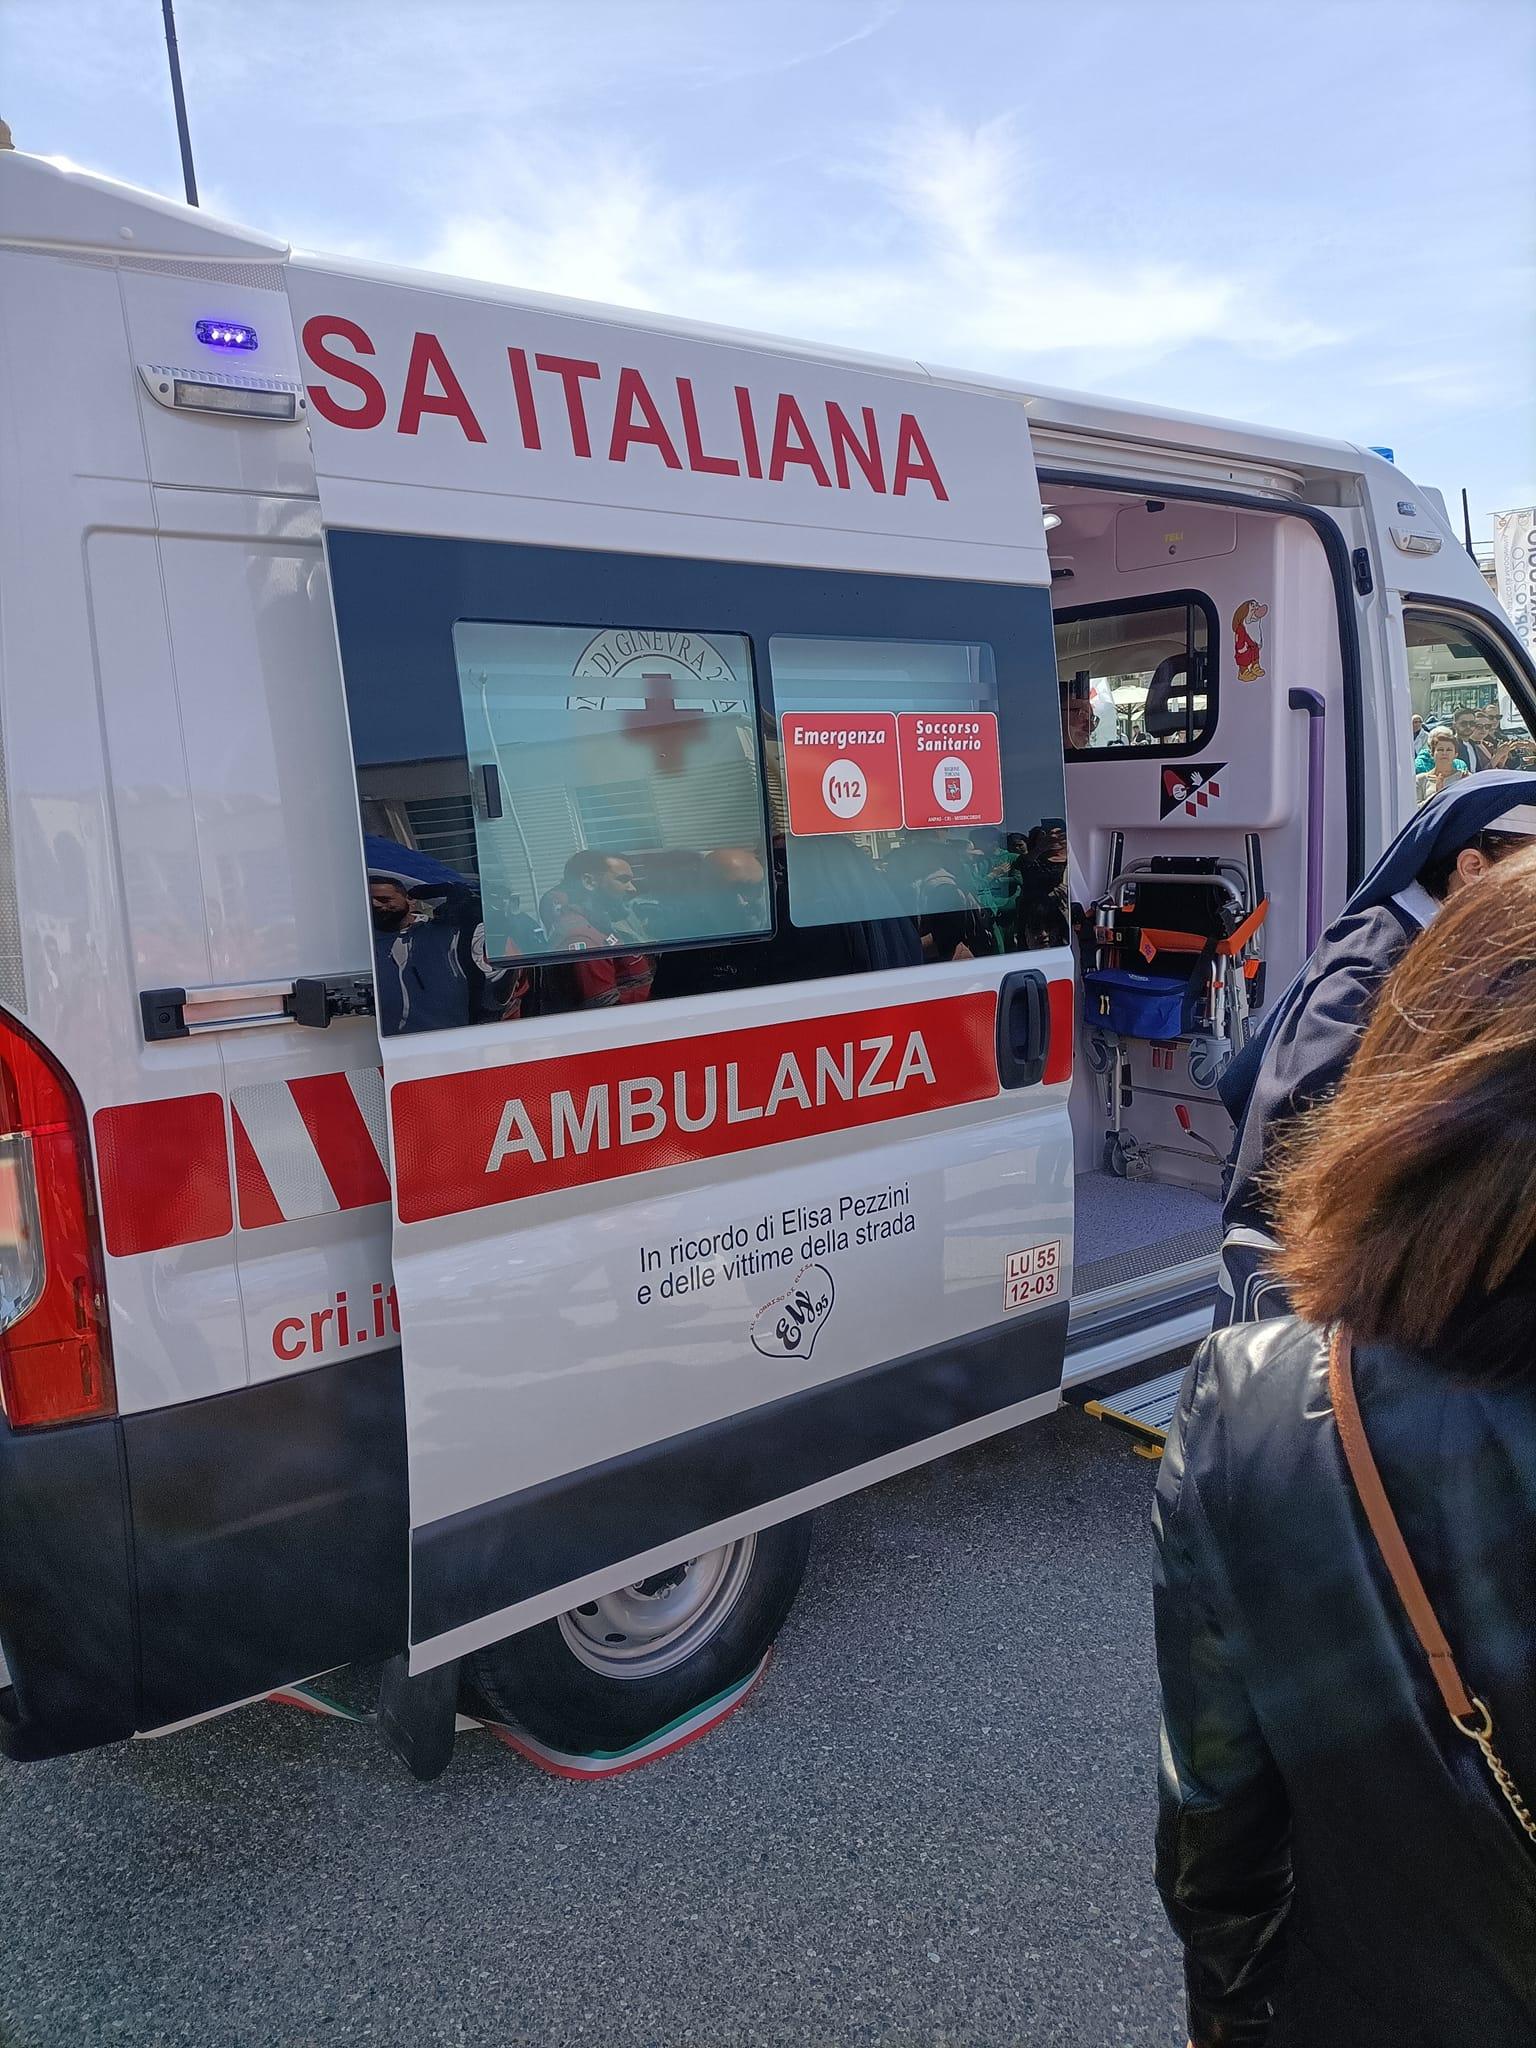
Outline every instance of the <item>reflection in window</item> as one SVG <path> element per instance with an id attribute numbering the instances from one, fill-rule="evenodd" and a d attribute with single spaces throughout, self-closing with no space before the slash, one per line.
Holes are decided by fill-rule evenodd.
<path id="1" fill-rule="evenodd" d="M 1064 746 L 1069 755 L 1091 756 L 1110 750 L 1134 749 L 1167 754 L 1207 745 L 1214 729 L 1215 701 L 1210 653 L 1212 633 L 1208 606 L 1192 595 L 1178 600 L 1092 607 L 1058 614 L 1055 629 Z"/>
<path id="2" fill-rule="evenodd" d="M 772 928 L 750 649 L 741 635 L 460 621 L 452 630 L 471 781 L 475 843 L 490 957 L 565 962 L 570 1007 L 639 1001 L 651 990 L 655 945 L 762 935 Z"/>
<path id="3" fill-rule="evenodd" d="M 1462 777 L 1495 767 L 1536 771 L 1536 747 L 1522 711 L 1508 689 L 1509 665 L 1488 640 L 1464 620 L 1442 614 L 1409 610 L 1404 617 L 1412 711 L 1407 741 L 1413 752 L 1416 795 L 1421 803 Z"/>
<path id="4" fill-rule="evenodd" d="M 364 843 L 374 947 L 376 1003 L 379 1032 L 385 1036 L 495 1021 L 519 1016 L 530 978 L 517 968 L 493 964 L 488 957 L 479 891 L 467 876 L 419 849 L 380 835 L 366 833 Z"/>

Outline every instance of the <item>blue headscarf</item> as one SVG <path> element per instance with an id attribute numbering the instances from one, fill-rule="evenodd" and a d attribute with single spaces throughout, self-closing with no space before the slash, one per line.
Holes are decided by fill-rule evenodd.
<path id="1" fill-rule="evenodd" d="M 1387 905 L 1438 860 L 1471 844 L 1484 831 L 1497 828 L 1499 818 L 1519 805 L 1536 805 L 1536 773 L 1490 769 L 1461 778 L 1431 798 L 1397 834 L 1329 927 L 1368 909 Z M 1304 991 L 1307 969 L 1305 962 L 1258 1032 L 1228 1068 L 1218 1085 L 1222 1100 L 1235 1122 L 1240 1120 L 1250 1098 L 1264 1052 Z"/>

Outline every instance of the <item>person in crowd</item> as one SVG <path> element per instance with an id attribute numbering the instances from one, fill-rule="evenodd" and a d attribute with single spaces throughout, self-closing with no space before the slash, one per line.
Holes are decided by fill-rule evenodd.
<path id="1" fill-rule="evenodd" d="M 1069 854 L 1065 821 L 1052 818 L 1034 826 L 1026 836 L 1019 864 L 1020 888 L 1009 933 L 1010 947 L 1015 950 L 1065 944 L 1082 903 L 1069 888 Z"/>
<path id="2" fill-rule="evenodd" d="M 925 961 L 972 960 L 996 952 L 994 921 L 971 888 L 972 866 L 964 843 L 941 841 L 931 849 L 931 866 L 918 882 L 916 893 L 918 929 Z"/>
<path id="3" fill-rule="evenodd" d="M 1155 1614 L 1162 1711 L 1156 1881 L 1185 1955 L 1190 2040 L 1195 2048 L 1510 2048 L 1536 2041 L 1536 1355 L 1536 853 L 1526 852 L 1452 900 L 1394 969 L 1339 1093 L 1293 1130 L 1275 1184 L 1282 1276 L 1299 1316 L 1220 1331 L 1200 1348 L 1185 1381 L 1157 1483 Z M 1369 1455 L 1425 1599 L 1420 1604 L 1364 1465 Z"/>
<path id="4" fill-rule="evenodd" d="M 1453 727 L 1457 754 L 1469 772 L 1483 772 L 1495 765 L 1483 743 L 1484 729 L 1482 713 L 1480 707 L 1463 706 L 1453 714 Z"/>
<path id="5" fill-rule="evenodd" d="M 1425 749 L 1420 758 L 1429 764 L 1416 778 L 1417 799 L 1422 804 L 1471 771 L 1461 754 L 1458 741 L 1449 729 L 1441 727 L 1431 732 Z"/>
<path id="6" fill-rule="evenodd" d="M 569 1008 L 609 1007 L 646 1001 L 650 996 L 656 961 L 641 949 L 642 934 L 632 920 L 632 907 L 638 891 L 631 863 L 621 855 L 583 848 L 568 858 L 559 888 L 551 893 L 549 940 L 551 952 L 581 956 L 551 972 L 558 994 Z"/>
<path id="7" fill-rule="evenodd" d="M 1416 757 L 1420 748 L 1425 722 L 1421 714 L 1413 713 L 1411 719 L 1411 743 Z"/>
<path id="8" fill-rule="evenodd" d="M 704 857 L 707 903 L 708 931 L 754 933 L 768 928 L 768 876 L 763 860 L 754 848 L 737 845 L 715 848 Z"/>
<path id="9" fill-rule="evenodd" d="M 1091 699 L 1088 676 L 1084 673 L 1060 679 L 1059 683 L 1063 746 L 1067 752 L 1083 752 L 1091 747 L 1097 724 L 1097 715 Z"/>
<path id="10" fill-rule="evenodd" d="M 1508 766 L 1513 743 L 1504 736 L 1500 711 L 1496 703 L 1482 706 L 1479 716 L 1480 731 L 1478 741 L 1490 765 L 1495 768 Z"/>
<path id="11" fill-rule="evenodd" d="M 761 942 L 772 930 L 769 877 L 763 859 L 753 847 L 736 845 L 716 848 L 701 859 L 699 892 L 686 906 L 691 923 L 689 936 L 701 939 L 731 939 L 730 943 L 692 945 L 668 949 L 658 957 L 652 999 L 732 990 L 759 985 L 765 974 L 766 958 Z"/>
<path id="12" fill-rule="evenodd" d="M 1004 843 L 999 835 L 991 845 L 982 851 L 978 866 L 976 895 L 990 916 L 1004 927 L 1012 922 L 1016 913 L 1020 887 L 1020 858 L 1012 849 L 1011 843 Z"/>
<path id="13" fill-rule="evenodd" d="M 789 918 L 781 914 L 773 941 L 762 949 L 762 983 L 921 965 L 924 955 L 916 917 L 916 886 L 899 886 L 890 874 L 882 873 L 868 851 L 850 838 L 832 834 L 798 839 L 790 846 L 781 841 L 775 845 L 775 890 L 782 907 L 787 900 Z M 908 858 L 914 873 L 920 873 L 922 833 L 911 834 L 904 855 L 890 849 L 898 867 Z"/>
<path id="14" fill-rule="evenodd" d="M 1236 1125 L 1229 1165 L 1217 1323 L 1285 1312 L 1283 1291 L 1267 1270 L 1274 1243 L 1274 1218 L 1265 1173 L 1274 1141 L 1289 1121 L 1331 1092 L 1343 1077 L 1384 977 L 1451 897 L 1470 884 L 1478 884 L 1501 858 L 1532 844 L 1536 830 L 1536 776 L 1501 771 L 1460 780 L 1424 807 L 1404 828 L 1323 936 L 1306 966 L 1220 1081 L 1221 1097 Z"/>
<path id="15" fill-rule="evenodd" d="M 368 878 L 374 939 L 376 1007 L 379 1032 L 387 1035 L 491 1021 L 516 1015 L 529 979 L 515 968 L 494 968 L 489 960 L 478 900 L 462 892 L 431 907 L 407 890 L 402 877 L 374 871 Z"/>

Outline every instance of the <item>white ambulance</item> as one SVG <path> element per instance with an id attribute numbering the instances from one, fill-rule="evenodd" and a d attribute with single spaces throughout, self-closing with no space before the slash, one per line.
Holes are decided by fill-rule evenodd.
<path id="1" fill-rule="evenodd" d="M 24 1759 L 167 1728 L 354 1662 L 385 1662 L 382 1720 L 422 1775 L 446 1762 L 460 1700 L 559 1752 L 616 1754 L 725 1697 L 758 1667 L 793 1598 L 819 1504 L 1054 1409 L 1063 1388 L 1195 1338 L 1211 1315 L 1225 1120 L 1213 1082 L 1415 795 L 1411 721 L 1450 674 L 1533 717 L 1536 682 L 1433 495 L 1361 449 L 319 257 L 62 164 L 8 153 L 0 168 L 0 1746 Z"/>

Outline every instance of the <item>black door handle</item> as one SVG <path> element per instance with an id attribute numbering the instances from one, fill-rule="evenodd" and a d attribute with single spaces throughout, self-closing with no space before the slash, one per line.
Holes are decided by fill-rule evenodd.
<path id="1" fill-rule="evenodd" d="M 1048 984 L 1044 973 L 1030 968 L 1005 975 L 999 987 L 997 1022 L 997 1065 L 1002 1086 L 1008 1090 L 1035 1084 L 1042 1080 L 1050 1045 L 1051 1026 Z"/>

